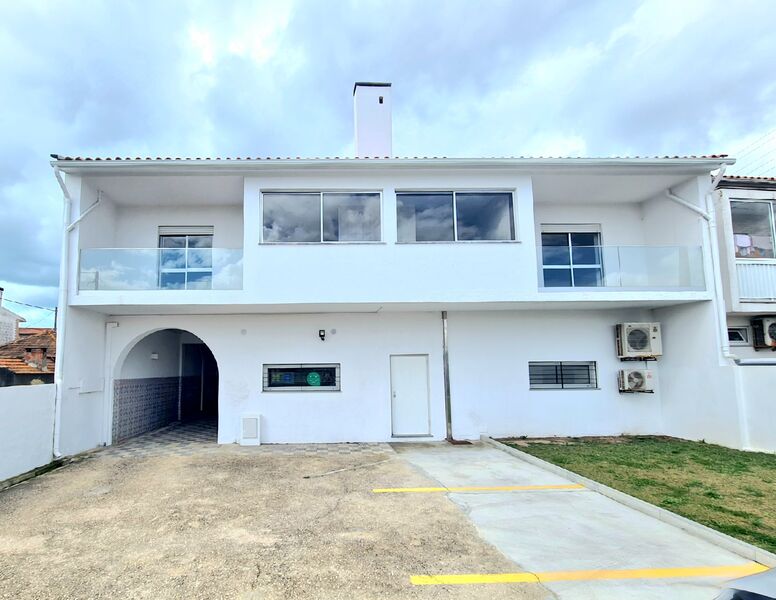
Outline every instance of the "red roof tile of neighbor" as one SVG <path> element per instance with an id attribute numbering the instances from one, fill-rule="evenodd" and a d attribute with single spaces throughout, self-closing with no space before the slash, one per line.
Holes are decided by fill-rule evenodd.
<path id="1" fill-rule="evenodd" d="M 50 332 L 55 335 L 54 329 L 50 328 L 42 328 L 24 327 L 20 327 L 18 330 L 19 336 L 27 336 Z"/>
<path id="2" fill-rule="evenodd" d="M 41 328 L 41 332 L 22 336 L 14 341 L 0 346 L 0 368 L 6 369 L 18 374 L 49 374 L 54 372 L 56 353 L 56 334 L 53 329 Z M 44 349 L 47 364 L 45 370 L 28 363 L 26 359 L 28 349 Z"/>
<path id="3" fill-rule="evenodd" d="M 316 160 L 362 160 L 366 161 L 391 159 L 396 160 L 442 160 L 450 158 L 442 156 L 404 157 L 341 157 L 337 156 L 331 157 L 226 157 L 118 157 L 86 157 L 51 154 L 52 159 L 59 161 L 94 162 L 129 161 L 154 162 L 190 161 L 194 160 L 201 161 L 273 161 Z M 622 156 L 602 157 L 602 159 L 657 159 L 661 160 L 686 159 L 724 159 L 730 156 L 726 154 L 710 154 L 712 155 L 662 156 Z M 511 156 L 509 157 L 482 157 L 487 158 L 514 160 L 571 160 L 576 159 L 585 160 L 591 157 L 553 157 Z"/>

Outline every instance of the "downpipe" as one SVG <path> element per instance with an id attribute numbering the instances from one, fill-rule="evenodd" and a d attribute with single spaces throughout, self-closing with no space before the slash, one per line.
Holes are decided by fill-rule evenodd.
<path id="1" fill-rule="evenodd" d="M 63 395 L 64 363 L 64 352 L 67 329 L 68 295 L 69 279 L 69 234 L 71 230 L 69 222 L 72 205 L 72 200 L 59 168 L 55 165 L 54 174 L 63 193 L 63 228 L 60 257 L 60 280 L 58 300 L 58 317 L 56 325 L 56 356 L 61 358 L 55 362 L 55 394 L 52 451 L 54 459 L 62 458 L 62 454 L 60 450 L 61 419 L 61 410 Z"/>

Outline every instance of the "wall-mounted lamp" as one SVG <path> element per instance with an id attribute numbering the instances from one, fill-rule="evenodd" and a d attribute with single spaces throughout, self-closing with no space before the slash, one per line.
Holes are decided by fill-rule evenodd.
<path id="1" fill-rule="evenodd" d="M 326 333 L 327 332 L 323 329 L 320 329 L 318 332 L 319 338 L 322 340 L 320 341 L 325 341 Z"/>

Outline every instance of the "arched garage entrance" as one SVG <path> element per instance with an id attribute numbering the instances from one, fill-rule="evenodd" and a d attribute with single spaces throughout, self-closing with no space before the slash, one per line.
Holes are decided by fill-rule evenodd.
<path id="1" fill-rule="evenodd" d="M 218 367 L 212 352 L 202 340 L 189 332 L 178 329 L 163 329 L 149 334 L 134 343 L 121 364 L 117 366 L 114 390 L 111 440 L 114 443 L 167 426 L 175 422 L 209 424 L 212 428 L 214 443 L 217 435 L 218 397 Z"/>

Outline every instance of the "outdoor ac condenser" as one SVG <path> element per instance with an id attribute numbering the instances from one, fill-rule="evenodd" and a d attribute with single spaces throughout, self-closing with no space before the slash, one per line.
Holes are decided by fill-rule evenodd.
<path id="1" fill-rule="evenodd" d="M 753 336 L 753 345 L 755 349 L 769 349 L 776 350 L 776 318 L 762 317 L 755 317 L 751 321 Z"/>
<path id="2" fill-rule="evenodd" d="M 653 372 L 646 369 L 625 369 L 619 371 L 618 377 L 619 389 L 620 393 L 637 393 L 641 392 L 654 393 L 654 385 Z"/>
<path id="3" fill-rule="evenodd" d="M 660 323 L 621 323 L 616 326 L 616 346 L 618 357 L 622 360 L 637 360 L 654 359 L 662 355 L 662 343 Z"/>

